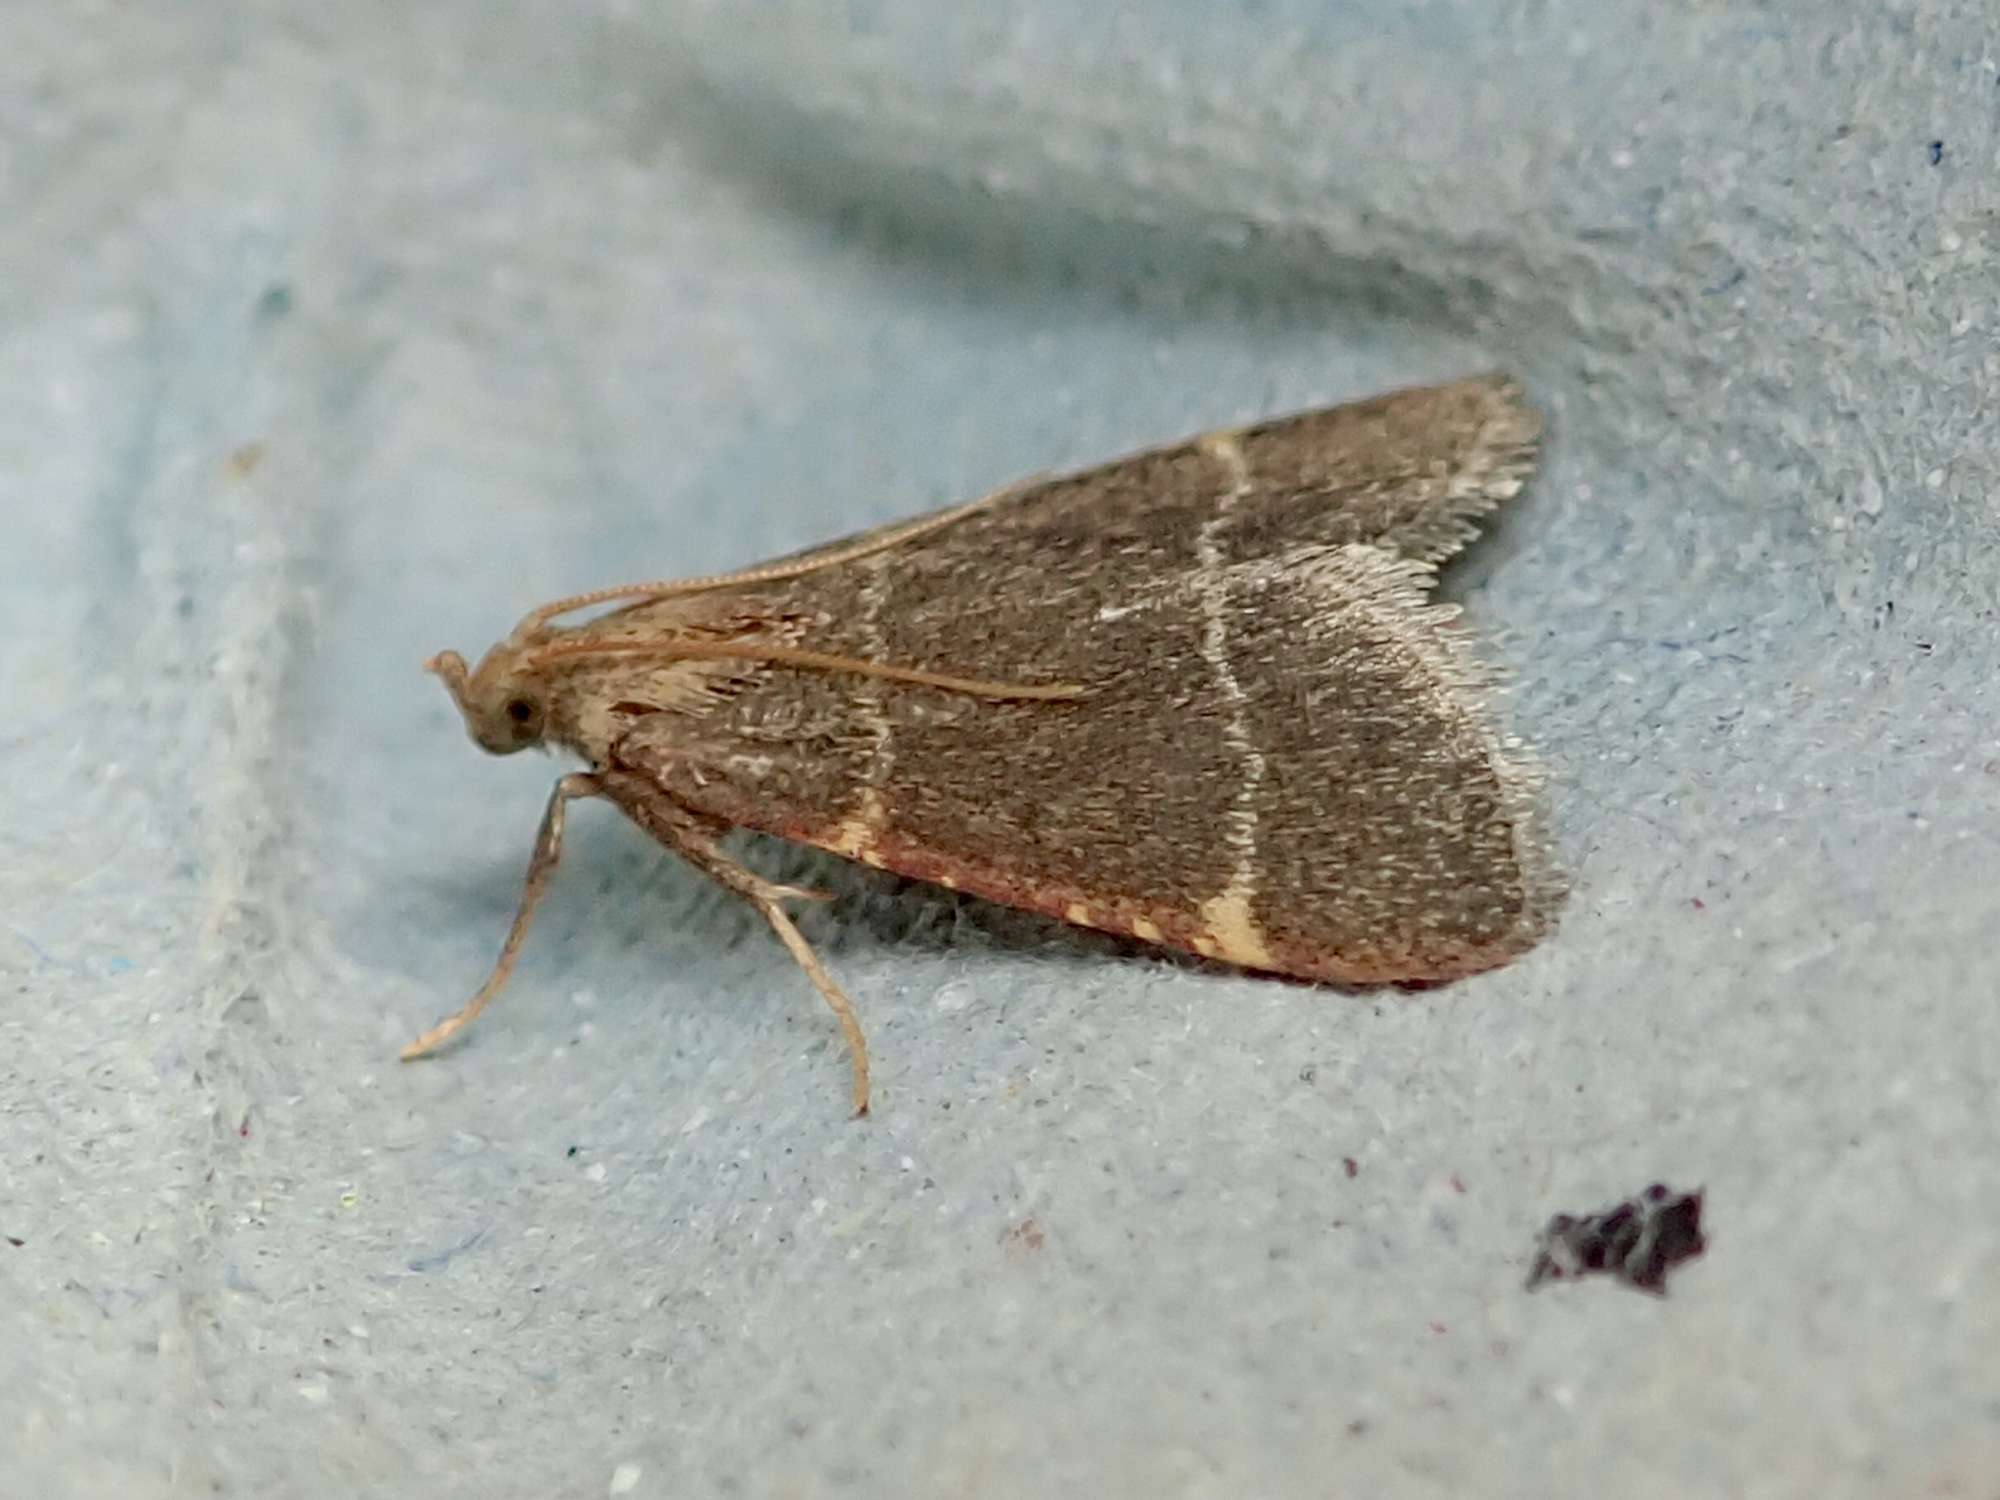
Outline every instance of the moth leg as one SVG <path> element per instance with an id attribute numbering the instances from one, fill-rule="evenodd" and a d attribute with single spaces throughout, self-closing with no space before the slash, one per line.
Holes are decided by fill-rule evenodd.
<path id="1" fill-rule="evenodd" d="M 595 774 L 575 773 L 559 778 L 547 803 L 527 872 L 521 901 L 498 958 L 489 976 L 465 1006 L 408 1044 L 399 1055 L 406 1061 L 432 1054 L 471 1023 L 481 1013 L 510 978 L 533 917 L 560 856 L 567 802 L 604 794 L 604 780 Z"/>
<path id="2" fill-rule="evenodd" d="M 831 976 L 781 904 L 787 900 L 829 900 L 828 893 L 770 882 L 722 852 L 710 822 L 678 805 L 642 777 L 612 772 L 604 778 L 607 791 L 636 823 L 722 886 L 744 897 L 756 907 L 834 1013 L 850 1053 L 854 1116 L 865 1116 L 869 1111 L 870 1065 L 865 1037 L 850 999 Z"/>
<path id="3" fill-rule="evenodd" d="M 776 898 L 746 892 L 771 925 L 772 929 L 834 1012 L 850 1052 L 854 1113 L 857 1118 L 867 1115 L 869 1108 L 870 1074 L 867 1044 L 851 1002 L 827 970 Z M 788 895 L 801 894 L 788 887 L 772 886 L 771 890 Z M 751 872 L 741 871 L 755 881 Z"/>

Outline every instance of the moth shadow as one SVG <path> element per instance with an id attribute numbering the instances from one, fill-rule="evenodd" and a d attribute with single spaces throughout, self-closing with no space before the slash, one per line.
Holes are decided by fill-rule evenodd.
<path id="1" fill-rule="evenodd" d="M 1172 191 L 1146 205 L 1107 212 L 1102 182 L 1091 172 L 1044 171 L 1031 192 L 996 192 L 975 172 L 959 170 L 948 160 L 913 164 L 903 143 L 860 129 L 831 129 L 818 106 L 793 92 L 788 75 L 705 66 L 701 50 L 655 34 L 641 21 L 601 65 L 624 85 L 613 94 L 645 102 L 617 120 L 617 139 L 638 162 L 685 152 L 789 219 L 831 228 L 899 269 L 1006 298 L 1055 296 L 1088 304 L 1111 302 L 1132 315 L 1177 323 L 1218 321 L 1239 329 L 1247 315 L 1262 315 L 1278 326 L 1306 321 L 1359 334 L 1388 318 L 1470 337 L 1490 323 L 1504 287 L 1520 284 L 1527 271 L 1503 244 L 1482 246 L 1485 260 L 1476 274 L 1419 265 L 1407 254 L 1347 251 L 1313 226 L 1217 218 L 1209 200 Z"/>

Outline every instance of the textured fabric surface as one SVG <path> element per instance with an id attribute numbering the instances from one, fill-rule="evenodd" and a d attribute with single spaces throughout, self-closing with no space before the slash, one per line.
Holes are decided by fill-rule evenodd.
<path id="1" fill-rule="evenodd" d="M 2000 1472 L 2000 1043 L 1989 950 L 1999 913 L 2000 81 L 1985 0 L 1367 5 L 937 7 L 765 5 L 8 7 L 0 15 L 0 994 L 0 1491 L 8 1495 L 889 1495 L 1980 1494 Z M 852 992 L 875 1047 L 877 1116 L 849 1123 L 839 1033 L 757 918 L 588 805 L 514 986 L 450 1057 L 403 1068 L 394 1050 L 466 995 L 498 946 L 553 767 L 479 757 L 420 658 L 483 647 L 540 599 L 639 575 L 713 570 L 1210 425 L 1498 366 L 1516 374 L 1552 419 L 1545 472 L 1449 579 L 1516 679 L 1508 719 L 1543 749 L 1572 897 L 1556 936 L 1510 969 L 1421 994 L 1350 995 L 1206 971 L 773 846 L 759 863 L 840 892 L 806 927 Z M 1662 1181 L 1704 1189 L 1709 1248 L 1655 1300 L 1605 1281 L 1523 1290 L 1540 1228 Z"/>

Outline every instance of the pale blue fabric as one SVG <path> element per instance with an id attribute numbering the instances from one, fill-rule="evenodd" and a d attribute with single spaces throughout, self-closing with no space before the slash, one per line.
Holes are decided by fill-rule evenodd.
<path id="1" fill-rule="evenodd" d="M 0 995 L 0 1432 L 6 1495 L 1261 1495 L 1970 1493 L 1999 1471 L 2000 1130 L 1995 1127 L 1996 552 L 1996 73 L 1989 4 L 1315 4 L 966 7 L 882 4 L 9 8 L 0 14 Z M 507 923 L 552 764 L 480 757 L 419 660 L 441 646 L 477 652 L 541 598 L 638 576 L 717 569 L 1209 424 L 1498 365 L 1517 372 L 1553 418 L 1546 472 L 1449 584 L 1517 677 L 1509 720 L 1544 749 L 1573 899 L 1557 936 L 1512 969 L 1440 991 L 1356 997 L 1159 963 L 1062 930 L 768 849 L 759 858 L 841 893 L 808 927 L 855 998 L 876 1052 L 877 1116 L 847 1122 L 845 1056 L 825 1009 L 751 915 L 588 806 L 514 987 L 448 1059 L 403 1068 L 394 1050 L 477 983 Z M 1712 1246 L 1659 1303 L 1605 1284 L 1522 1291 L 1536 1229 L 1660 1180 L 1707 1187 Z"/>

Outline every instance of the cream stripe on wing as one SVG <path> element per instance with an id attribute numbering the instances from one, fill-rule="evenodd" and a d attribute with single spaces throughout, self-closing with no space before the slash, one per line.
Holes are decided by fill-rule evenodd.
<path id="1" fill-rule="evenodd" d="M 875 848 L 886 822 L 887 809 L 880 788 L 887 774 L 892 753 L 892 730 L 882 696 L 885 686 L 880 678 L 856 677 L 853 703 L 855 715 L 872 740 L 868 761 L 861 769 L 859 798 L 854 809 L 838 826 L 830 845 L 836 852 L 878 867 L 883 863 Z M 878 624 L 886 607 L 891 575 L 883 557 L 863 558 L 858 565 L 866 575 L 860 591 L 861 609 L 858 624 L 865 658 L 878 661 L 885 654 Z"/>
<path id="2" fill-rule="evenodd" d="M 1274 960 L 1251 906 L 1257 880 L 1257 796 L 1268 766 L 1250 733 L 1247 721 L 1248 698 L 1230 663 L 1228 628 L 1228 593 L 1221 537 L 1233 508 L 1251 492 L 1251 478 L 1240 442 L 1234 433 L 1217 433 L 1200 440 L 1200 450 L 1224 467 L 1230 487 L 1195 537 L 1204 622 L 1201 652 L 1213 675 L 1227 713 L 1223 737 L 1241 767 L 1241 779 L 1225 818 L 1223 839 L 1236 858 L 1232 874 L 1220 893 L 1201 904 L 1198 913 L 1207 941 L 1196 941 L 1197 949 L 1249 967 L 1272 967 Z"/>

